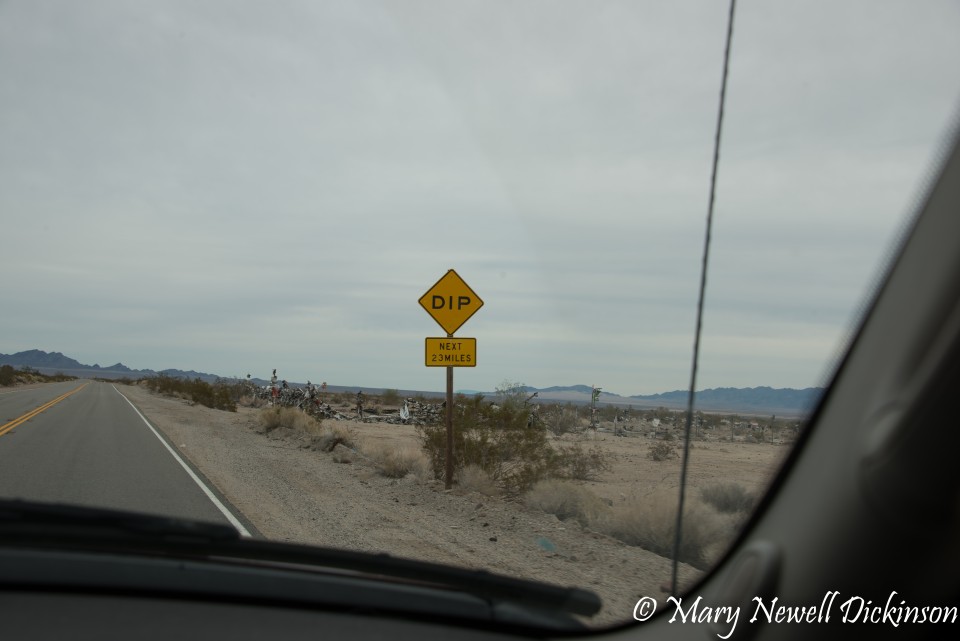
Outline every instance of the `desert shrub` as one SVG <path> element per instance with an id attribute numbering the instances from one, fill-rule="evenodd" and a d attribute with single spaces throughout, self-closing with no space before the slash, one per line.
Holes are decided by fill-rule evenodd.
<path id="1" fill-rule="evenodd" d="M 42 380 L 46 382 L 63 382 L 72 380 L 76 380 L 77 377 L 68 375 L 58 370 L 54 374 L 50 375 L 41 374 L 39 375 Z M 111 383 L 124 383 L 129 384 L 131 379 L 125 378 L 123 379 L 112 379 Z"/>
<path id="2" fill-rule="evenodd" d="M 380 400 L 383 405 L 392 406 L 399 405 L 401 401 L 398 390 L 394 389 L 385 389 L 381 395 Z"/>
<path id="3" fill-rule="evenodd" d="M 356 406 L 356 393 L 342 392 L 332 395 L 333 402 L 344 408 Z"/>
<path id="4" fill-rule="evenodd" d="M 287 419 L 287 414 L 283 411 L 290 408 L 273 407 L 263 410 L 258 416 L 259 423 L 264 429 L 264 431 L 269 432 L 280 427 L 284 426 L 285 419 Z"/>
<path id="5" fill-rule="evenodd" d="M 544 413 L 542 417 L 542 421 L 547 430 L 556 436 L 560 436 L 567 433 L 575 431 L 580 427 L 578 419 L 574 410 L 557 406 Z"/>
<path id="6" fill-rule="evenodd" d="M 430 477 L 430 468 L 429 463 L 422 451 L 415 447 L 405 446 L 405 447 L 392 451 L 381 464 L 379 468 L 384 475 L 393 478 L 403 478 L 413 474 L 418 480 L 424 480 Z"/>
<path id="7" fill-rule="evenodd" d="M 20 383 L 43 382 L 62 382 L 66 381 L 77 380 L 76 376 L 67 375 L 59 371 L 52 375 L 43 374 L 31 367 L 22 367 L 18 370 L 10 364 L 0 365 L 0 386 L 10 386 Z M 115 382 L 111 380 L 108 382 Z"/>
<path id="8" fill-rule="evenodd" d="M 678 457 L 675 450 L 669 443 L 659 442 L 650 446 L 648 453 L 648 457 L 655 461 L 659 462 Z"/>
<path id="9" fill-rule="evenodd" d="M 605 516 L 609 509 L 602 499 L 586 488 L 569 481 L 552 479 L 541 481 L 535 484 L 524 497 L 525 503 L 529 506 L 557 516 L 561 520 L 574 519 L 585 527 L 592 527 L 607 520 Z"/>
<path id="10" fill-rule="evenodd" d="M 610 510 L 602 520 L 595 525 L 597 529 L 630 545 L 638 546 L 665 557 L 672 558 L 676 528 L 677 498 L 664 495 L 655 495 L 641 499 L 635 499 Z M 702 504 L 690 502 L 685 506 L 678 560 L 700 569 L 706 569 L 712 562 L 712 552 L 716 551 L 727 535 L 720 517 Z"/>
<path id="11" fill-rule="evenodd" d="M 521 493 L 539 480 L 552 475 L 558 468 L 560 461 L 547 439 L 547 432 L 531 423 L 529 410 L 520 402 L 515 402 L 516 397 L 508 397 L 502 405 L 495 406 L 485 402 L 482 396 L 468 397 L 458 395 L 453 414 L 454 467 L 460 470 L 471 464 L 480 467 L 505 491 L 512 494 Z M 424 451 L 429 461 L 435 478 L 443 478 L 446 458 L 446 429 L 444 425 L 418 425 L 418 434 Z"/>
<path id="12" fill-rule="evenodd" d="M 221 382 L 210 384 L 198 378 L 191 380 L 175 378 L 161 374 L 161 375 L 145 379 L 146 386 L 153 391 L 167 396 L 187 398 L 196 403 L 215 409 L 235 412 L 237 408 L 232 391 L 229 386 Z"/>
<path id="13" fill-rule="evenodd" d="M 207 383 L 197 378 L 187 384 L 187 390 L 191 398 L 194 402 L 214 409 L 218 409 L 236 412 L 236 403 L 235 398 L 230 387 L 220 382 L 213 384 Z"/>
<path id="14" fill-rule="evenodd" d="M 462 490 L 476 492 L 488 496 L 494 496 L 499 494 L 499 488 L 491 476 L 487 472 L 477 465 L 468 465 L 458 471 L 457 478 L 458 485 Z"/>
<path id="15" fill-rule="evenodd" d="M 214 383 L 214 387 L 223 389 L 235 402 L 239 402 L 242 397 L 255 395 L 256 387 L 252 382 L 236 378 L 227 379 L 218 377 Z"/>
<path id="16" fill-rule="evenodd" d="M 240 407 L 261 408 L 265 407 L 270 403 L 267 399 L 252 395 L 242 395 L 237 402 Z"/>
<path id="17" fill-rule="evenodd" d="M 0 367 L 0 385 L 5 386 L 12 386 L 16 381 L 16 372 L 15 368 L 7 364 Z"/>
<path id="18" fill-rule="evenodd" d="M 356 440 L 354 434 L 346 427 L 336 425 L 332 427 L 324 426 L 319 434 L 315 439 L 314 444 L 317 449 L 326 452 L 331 452 L 339 443 L 350 449 L 356 449 Z"/>
<path id="19" fill-rule="evenodd" d="M 727 482 L 701 488 L 701 497 L 704 502 L 712 506 L 721 513 L 745 513 L 751 511 L 757 498 L 741 485 L 735 482 Z"/>
<path id="20" fill-rule="evenodd" d="M 425 478 L 429 476 L 429 464 L 423 452 L 415 447 L 409 446 L 395 447 L 382 442 L 371 445 L 367 442 L 362 449 L 364 455 L 371 459 L 381 475 L 391 478 L 403 478 L 411 474 L 419 478 Z"/>
<path id="21" fill-rule="evenodd" d="M 259 415 L 260 424 L 267 433 L 282 426 L 283 427 L 314 435 L 322 434 L 322 423 L 317 419 L 296 408 L 290 407 L 273 406 L 263 409 Z"/>
<path id="22" fill-rule="evenodd" d="M 597 480 L 600 474 L 611 469 L 610 456 L 596 445 L 587 450 L 578 442 L 571 445 L 558 447 L 557 456 L 557 468 L 555 475 L 565 478 L 577 480 Z"/>
<path id="23" fill-rule="evenodd" d="M 599 420 L 604 421 L 613 422 L 618 414 L 620 410 L 617 406 L 598 406 L 598 416 Z"/>
<path id="24" fill-rule="evenodd" d="M 527 388 L 524 383 L 515 381 L 503 380 L 495 389 L 495 394 L 497 398 L 497 403 L 502 406 L 512 406 L 515 408 L 521 408 L 525 406 L 525 401 L 528 397 Z"/>

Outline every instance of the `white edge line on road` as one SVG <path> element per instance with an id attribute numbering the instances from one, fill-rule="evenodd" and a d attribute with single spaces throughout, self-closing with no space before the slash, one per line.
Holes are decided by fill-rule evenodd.
<path id="1" fill-rule="evenodd" d="M 193 471 L 178 454 L 156 430 L 128 398 L 113 385 L 114 389 L 134 410 L 163 445 L 178 462 L 188 474 L 233 526 L 237 529 L 241 536 L 246 537 L 252 537 L 250 533 L 242 524 L 218 498 L 212 491 Z"/>

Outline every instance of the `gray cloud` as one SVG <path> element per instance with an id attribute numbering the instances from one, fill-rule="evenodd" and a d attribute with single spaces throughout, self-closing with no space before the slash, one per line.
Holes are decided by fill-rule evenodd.
<path id="1" fill-rule="evenodd" d="M 507 377 L 536 385 L 591 383 L 625 394 L 665 391 L 687 385 L 726 10 L 715 2 L 344 3 L 166 3 L 150 5 L 11 2 L 0 6 L 0 206 L 4 222 L 3 353 L 36 347 L 65 352 L 83 361 L 265 375 L 275 366 L 287 379 L 439 390 L 443 375 L 422 366 L 422 337 L 442 332 L 415 301 L 447 268 L 456 268 L 487 304 L 458 334 L 478 337 L 480 367 L 457 371 L 457 387 L 488 389 Z M 705 325 L 702 386 L 809 386 L 820 382 L 917 190 L 960 93 L 945 61 L 958 59 L 958 10 L 952 3 L 862 2 L 741 2 L 738 6 Z"/>

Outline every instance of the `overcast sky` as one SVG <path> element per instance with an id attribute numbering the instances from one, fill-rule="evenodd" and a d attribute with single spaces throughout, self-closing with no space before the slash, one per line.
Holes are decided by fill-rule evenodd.
<path id="1" fill-rule="evenodd" d="M 2 248 L 0 351 L 57 350 L 84 362 L 268 377 L 274 367 L 285 380 L 441 391 L 445 372 L 424 366 L 424 337 L 444 334 L 416 301 L 447 269 L 454 268 L 486 303 L 456 334 L 478 340 L 478 366 L 454 373 L 457 389 L 490 390 L 505 379 L 545 386 L 591 383 L 624 395 L 685 389 L 689 378 L 727 9 L 726 2 L 551 1 L 539 2 L 52 2 L 0 1 L 0 205 Z M 960 5 L 955 2 L 792 2 L 740 0 L 736 17 L 698 387 L 805 387 L 822 384 L 897 230 L 914 205 L 960 99 Z"/>

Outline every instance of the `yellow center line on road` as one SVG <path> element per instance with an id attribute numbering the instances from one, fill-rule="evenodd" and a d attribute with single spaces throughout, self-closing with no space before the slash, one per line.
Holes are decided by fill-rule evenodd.
<path id="1" fill-rule="evenodd" d="M 75 393 L 90 383 L 85 383 L 80 386 L 62 395 L 19 417 L 8 422 L 0 427 L 0 436 L 4 435 L 15 428 L 46 410 Z"/>

